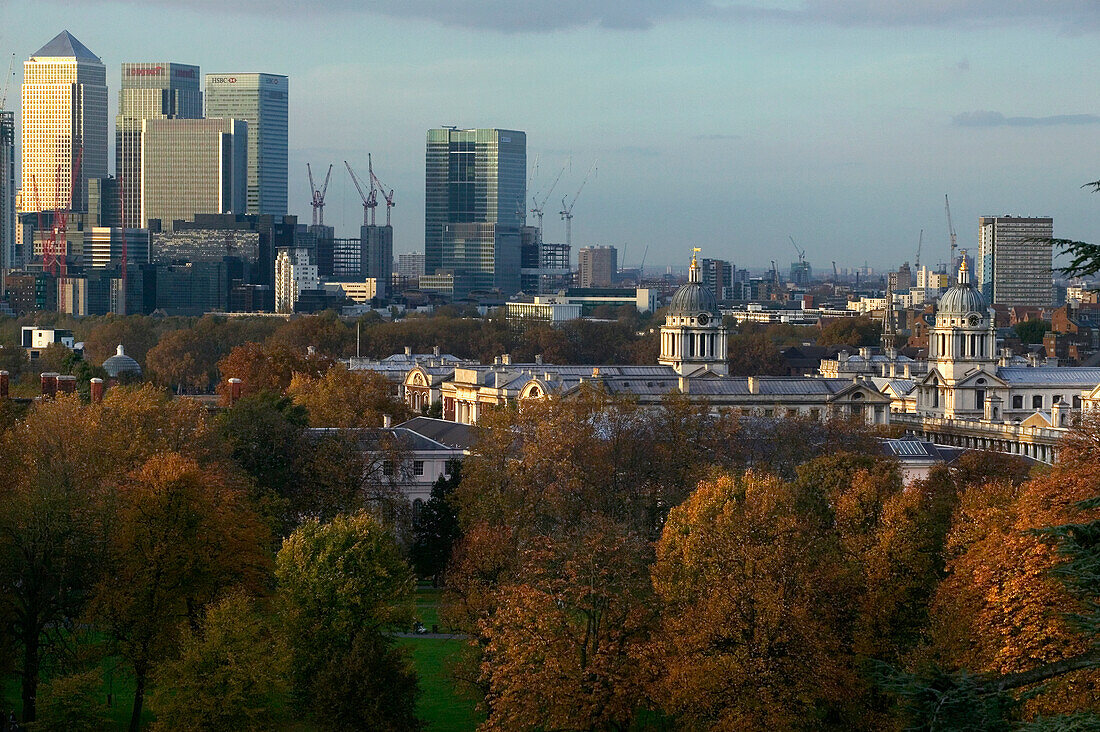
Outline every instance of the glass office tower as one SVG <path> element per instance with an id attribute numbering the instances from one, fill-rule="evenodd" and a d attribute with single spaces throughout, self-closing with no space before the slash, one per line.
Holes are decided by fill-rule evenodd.
<path id="1" fill-rule="evenodd" d="M 525 222 L 526 174 L 526 141 L 524 132 L 498 129 L 467 129 L 440 128 L 428 130 L 426 151 L 425 270 L 430 275 L 441 270 L 454 273 L 456 298 L 474 290 L 500 289 L 507 295 L 519 291 L 521 236 L 520 230 Z"/>
<path id="2" fill-rule="evenodd" d="M 202 96 L 198 66 L 162 62 L 122 63 L 119 99 L 119 112 L 116 117 L 116 176 L 119 182 L 123 225 L 132 228 L 145 228 L 146 222 L 141 220 L 141 137 L 142 121 L 146 119 L 198 119 L 203 117 Z"/>
<path id="3" fill-rule="evenodd" d="M 70 208 L 79 211 L 86 210 L 88 179 L 106 177 L 108 173 L 107 104 L 106 70 L 99 58 L 67 31 L 63 31 L 34 54 L 24 65 L 24 80 L 22 86 L 22 168 L 21 211 L 32 212 Z M 68 198 L 75 171 L 76 176 L 72 202 Z"/>
<path id="4" fill-rule="evenodd" d="M 0 297 L 6 293 L 4 279 L 7 271 L 15 267 L 15 133 L 14 112 L 0 110 Z"/>
<path id="5" fill-rule="evenodd" d="M 287 213 L 288 203 L 288 80 L 286 76 L 258 73 L 206 74 L 206 118 L 242 119 L 248 123 L 248 154 L 247 209 L 244 213 L 282 216 Z"/>
<path id="6" fill-rule="evenodd" d="M 157 218 L 165 230 L 172 229 L 176 220 L 193 220 L 197 214 L 238 213 L 244 205 L 247 176 L 247 142 L 251 135 L 246 122 L 229 119 L 147 119 L 142 121 L 142 163 L 141 218 L 144 223 Z"/>

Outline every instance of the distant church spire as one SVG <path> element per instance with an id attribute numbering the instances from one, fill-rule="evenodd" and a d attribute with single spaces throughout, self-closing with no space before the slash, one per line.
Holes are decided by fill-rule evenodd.
<path id="1" fill-rule="evenodd" d="M 883 355 L 890 349 L 894 348 L 896 339 L 896 326 L 894 318 L 892 283 L 888 280 L 887 284 L 880 342 Z"/>
<path id="2" fill-rule="evenodd" d="M 689 269 L 689 283 L 697 283 L 701 281 L 697 259 L 697 254 L 702 250 L 698 247 L 694 247 L 692 250 L 693 253 L 691 263 Z"/>

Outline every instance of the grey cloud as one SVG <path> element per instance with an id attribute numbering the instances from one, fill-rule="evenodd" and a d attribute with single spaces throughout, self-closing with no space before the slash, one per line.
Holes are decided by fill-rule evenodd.
<path id="1" fill-rule="evenodd" d="M 954 115 L 953 122 L 956 126 L 988 128 L 993 127 L 1035 127 L 1065 125 L 1083 125 L 1100 124 L 1100 115 L 1087 114 L 1054 115 L 1042 117 L 1007 117 L 1000 112 L 983 110 Z"/>
<path id="2" fill-rule="evenodd" d="M 872 26 L 908 27 L 912 26 L 1005 25 L 1025 23 L 1042 23 L 1075 33 L 1100 30 L 1100 4 L 1093 0 L 911 0 L 902 2 L 882 0 L 803 0 L 796 4 L 779 0 L 467 0 L 461 3 L 447 0 L 328 0 L 308 5 L 308 13 L 362 13 L 429 20 L 448 26 L 488 29 L 503 32 L 543 32 L 594 25 L 617 30 L 645 29 L 662 22 L 701 18 L 717 21 L 769 21 L 804 24 L 823 24 L 849 27 Z M 222 0 L 141 0 L 142 5 L 159 4 L 203 10 L 232 11 L 250 14 L 303 13 L 302 0 L 238 0 L 229 6 Z"/>

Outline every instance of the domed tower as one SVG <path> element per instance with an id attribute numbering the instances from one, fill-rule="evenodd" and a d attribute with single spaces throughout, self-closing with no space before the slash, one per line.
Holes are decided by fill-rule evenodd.
<path id="1" fill-rule="evenodd" d="M 706 370 L 719 374 L 728 374 L 727 329 L 724 327 L 716 296 L 701 283 L 701 274 L 694 252 L 689 272 L 689 282 L 678 289 L 671 300 L 661 332 L 660 364 L 670 366 L 680 375 L 690 375 Z"/>
<path id="2" fill-rule="evenodd" d="M 935 317 L 935 325 L 930 331 L 928 358 L 944 378 L 953 381 L 981 366 L 994 367 L 996 355 L 996 338 L 994 317 L 986 297 L 971 283 L 965 256 L 959 270 L 957 283 L 946 291 L 939 301 Z"/>

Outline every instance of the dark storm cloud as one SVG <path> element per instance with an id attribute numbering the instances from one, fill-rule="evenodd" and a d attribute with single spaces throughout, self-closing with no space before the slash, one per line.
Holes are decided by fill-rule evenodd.
<path id="1" fill-rule="evenodd" d="M 953 122 L 956 126 L 985 128 L 996 127 L 1036 127 L 1066 125 L 1083 125 L 1100 124 L 1100 116 L 1092 114 L 1055 115 L 1040 117 L 1007 117 L 1000 112 L 982 110 L 958 114 L 953 118 Z"/>
<path id="2" fill-rule="evenodd" d="M 995 26 L 1037 23 L 1055 26 L 1070 33 L 1100 30 L 1100 3 L 1095 0 L 861 0 L 803 0 L 799 3 L 782 0 L 468 0 L 461 2 L 445 0 L 328 0 L 307 5 L 311 14 L 352 13 L 377 14 L 434 21 L 442 25 L 494 30 L 504 32 L 535 32 L 589 26 L 623 30 L 645 29 L 662 22 L 697 18 L 730 22 L 759 20 L 803 24 L 822 24 L 849 27 L 872 26 L 895 27 L 973 24 Z M 141 0 L 140 5 L 158 4 L 206 10 L 233 11 L 241 13 L 304 12 L 302 0 L 240 0 L 228 5 L 222 0 Z"/>

